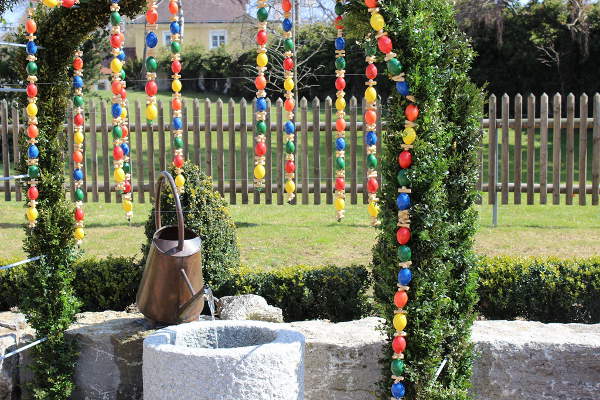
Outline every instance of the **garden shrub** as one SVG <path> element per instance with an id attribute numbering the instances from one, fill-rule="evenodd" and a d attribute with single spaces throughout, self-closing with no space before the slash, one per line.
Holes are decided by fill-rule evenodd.
<path id="1" fill-rule="evenodd" d="M 192 230 L 202 238 L 202 265 L 205 281 L 210 285 L 217 296 L 221 294 L 221 286 L 231 278 L 232 269 L 236 268 L 240 263 L 235 224 L 229 212 L 227 203 L 213 187 L 212 179 L 202 172 L 199 167 L 190 162 L 186 162 L 184 166 L 184 175 L 186 180 L 184 193 L 180 195 L 181 205 L 183 209 L 186 227 Z M 174 197 L 169 187 L 161 195 L 161 206 L 163 213 L 160 219 L 163 225 L 177 225 Z M 150 247 L 151 239 L 155 232 L 154 206 L 145 225 L 145 231 L 148 241 L 142 248 L 144 256 L 143 265 Z"/>
<path id="2" fill-rule="evenodd" d="M 284 319 L 290 321 L 317 319 L 328 319 L 335 322 L 358 319 L 370 311 L 370 304 L 366 293 L 371 284 L 370 274 L 364 266 L 337 267 L 333 266 L 306 266 L 300 265 L 287 267 L 270 271 L 257 271 L 253 268 L 243 267 L 237 270 L 227 287 L 227 291 L 233 295 L 250 293 L 259 295 L 265 298 L 269 304 L 282 308 Z"/>

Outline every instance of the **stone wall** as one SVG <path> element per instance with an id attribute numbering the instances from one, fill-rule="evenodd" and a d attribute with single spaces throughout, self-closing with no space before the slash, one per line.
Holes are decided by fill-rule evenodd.
<path id="1" fill-rule="evenodd" d="M 600 325 L 564 324 L 547 324 L 519 321 L 477 321 L 473 330 L 473 339 L 479 356 L 474 366 L 473 393 L 477 400 L 596 400 L 600 399 Z M 306 336 L 305 369 L 306 400 L 365 400 L 373 398 L 380 370 L 377 360 L 385 341 L 376 328 L 382 321 L 374 317 L 361 320 L 334 324 L 326 321 L 307 321 L 288 324 L 291 328 L 299 330 Z M 85 313 L 80 315 L 78 323 L 68 331 L 80 344 L 81 352 L 75 378 L 77 389 L 72 398 L 91 400 L 141 399 L 141 379 L 142 341 L 152 330 L 145 329 L 140 315 L 109 311 L 102 313 Z M 28 378 L 22 371 L 27 362 L 26 357 L 5 359 L 0 366 L 0 400 L 17 400 L 19 391 L 19 367 L 22 382 Z M 17 335 L 24 341 L 31 340 L 31 332 L 25 329 L 18 334 L 11 330 L 0 330 L 0 355 L 15 348 Z"/>

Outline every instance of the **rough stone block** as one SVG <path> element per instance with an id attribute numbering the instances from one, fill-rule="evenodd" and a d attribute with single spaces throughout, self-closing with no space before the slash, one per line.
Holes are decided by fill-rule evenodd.
<path id="1" fill-rule="evenodd" d="M 270 322 L 283 322 L 282 309 L 269 305 L 263 297 L 251 294 L 236 296 L 225 296 L 218 300 L 217 307 L 217 314 L 224 320 L 250 320 Z"/>

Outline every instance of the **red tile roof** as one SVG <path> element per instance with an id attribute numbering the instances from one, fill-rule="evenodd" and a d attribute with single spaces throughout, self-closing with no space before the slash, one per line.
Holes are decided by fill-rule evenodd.
<path id="1" fill-rule="evenodd" d="M 220 23 L 237 21 L 242 17 L 246 15 L 246 5 L 249 0 L 190 0 L 183 2 L 184 19 L 185 23 Z M 170 23 L 170 14 L 168 10 L 168 6 L 169 0 L 163 0 L 158 3 L 157 9 L 159 16 L 158 23 Z M 145 16 L 141 15 L 133 20 L 133 23 L 140 24 L 145 23 Z"/>

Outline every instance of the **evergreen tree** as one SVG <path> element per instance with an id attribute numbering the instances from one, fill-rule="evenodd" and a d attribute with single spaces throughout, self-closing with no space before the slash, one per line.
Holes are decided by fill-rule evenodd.
<path id="1" fill-rule="evenodd" d="M 482 92 L 469 81 L 468 73 L 474 54 L 463 34 L 458 30 L 452 5 L 445 0 L 388 0 L 379 6 L 396 53 L 404 68 L 411 92 L 420 110 L 416 128 L 417 138 L 412 149 L 412 166 L 406 170 L 411 189 L 410 226 L 412 237 L 408 244 L 412 252 L 412 279 L 408 293 L 405 362 L 406 398 L 425 400 L 467 399 L 473 353 L 470 341 L 470 331 L 475 314 L 476 286 L 472 240 L 476 215 L 472 207 L 477 194 L 474 190 L 477 170 L 476 147 L 479 140 L 479 121 L 482 110 Z M 377 242 L 373 250 L 373 269 L 375 280 L 375 295 L 381 315 L 387 322 L 385 327 L 390 343 L 395 331 L 392 326 L 395 307 L 392 299 L 397 289 L 399 266 L 398 242 L 396 236 L 398 218 L 397 197 L 400 186 L 397 175 L 400 170 L 398 156 L 402 151 L 405 110 L 410 103 L 406 97 L 395 94 L 384 106 L 385 129 L 381 159 L 383 184 L 379 192 L 381 224 Z M 366 49 L 376 47 L 375 38 L 369 25 L 369 14 L 363 0 L 352 0 L 348 6 L 346 25 L 356 40 L 363 42 Z M 390 398 L 392 345 L 385 347 L 382 359 L 384 373 L 381 398 Z M 437 380 L 434 374 L 445 358 L 447 362 Z"/>

